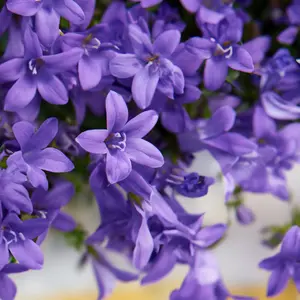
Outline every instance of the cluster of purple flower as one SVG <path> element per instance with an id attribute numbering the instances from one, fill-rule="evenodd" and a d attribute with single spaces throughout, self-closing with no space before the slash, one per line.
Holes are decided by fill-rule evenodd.
<path id="1" fill-rule="evenodd" d="M 73 197 L 78 176 L 89 185 L 100 209 L 101 223 L 96 231 L 89 236 L 83 231 L 81 237 L 82 263 L 91 262 L 99 288 L 99 299 L 103 299 L 112 292 L 116 279 L 126 282 L 141 279 L 141 284 L 151 284 L 168 275 L 176 264 L 186 264 L 190 269 L 181 287 L 170 295 L 172 300 L 224 300 L 230 297 L 237 300 L 253 298 L 232 295 L 225 286 L 211 250 L 225 235 L 228 224 L 203 225 L 204 214 L 190 214 L 178 203 L 178 197 L 199 198 L 207 194 L 215 179 L 189 171 L 197 152 L 208 151 L 220 166 L 226 186 L 224 202 L 235 209 L 238 222 L 246 225 L 254 220 L 254 214 L 243 202 L 241 192 L 270 193 L 282 200 L 289 200 L 285 174 L 300 158 L 300 105 L 300 70 L 296 58 L 280 44 L 293 44 L 299 29 L 300 19 L 300 2 L 296 0 L 283 10 L 268 7 L 272 12 L 271 21 L 285 28 L 277 37 L 275 52 L 272 47 L 272 38 L 264 33 L 259 22 L 246 8 L 256 1 L 192 0 L 169 1 L 153 0 L 112 1 L 108 6 L 91 0 L 6 0 L 0 13 L 0 48 L 2 56 L 0 62 L 1 119 L 0 220 L 0 299 L 13 300 L 17 289 L 8 274 L 43 268 L 43 255 L 39 247 L 51 227 L 75 236 L 80 231 L 76 221 L 61 210 Z M 280 253 L 261 262 L 259 267 L 272 271 L 268 289 L 269 297 L 280 293 L 291 277 L 300 291 L 300 228 L 291 225 L 283 239 Z M 257 26 L 248 39 L 244 28 L 250 24 Z M 123 263 L 116 265 L 116 257 L 122 258 Z"/>

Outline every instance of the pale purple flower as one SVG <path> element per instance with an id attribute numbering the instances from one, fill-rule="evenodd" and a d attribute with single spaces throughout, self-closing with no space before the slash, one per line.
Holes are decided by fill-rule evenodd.
<path id="1" fill-rule="evenodd" d="M 91 153 L 96 154 L 104 154 L 106 157 L 106 172 L 109 183 L 115 183 L 125 179 L 131 173 L 132 169 L 131 161 L 154 168 L 157 168 L 163 165 L 163 157 L 157 148 L 142 138 L 154 127 L 158 119 L 157 114 L 153 111 L 149 110 L 140 114 L 128 122 L 128 108 L 123 98 L 112 90 L 108 95 L 106 99 L 107 129 L 97 129 L 85 131 L 78 136 L 76 140 L 82 148 Z"/>
<path id="2" fill-rule="evenodd" d="M 25 173 L 28 177 L 29 182 L 35 187 L 40 186 L 47 190 L 48 186 L 48 182 L 44 171 L 57 172 L 55 173 L 67 172 L 71 171 L 74 167 L 73 163 L 59 150 L 51 147 L 46 147 L 49 145 L 56 135 L 58 130 L 58 121 L 54 118 L 49 118 L 42 124 L 38 130 L 29 122 L 23 121 L 14 124 L 13 129 L 14 134 L 20 146 L 21 150 L 16 152 L 9 157 L 7 161 L 8 166 L 17 167 L 20 171 Z"/>

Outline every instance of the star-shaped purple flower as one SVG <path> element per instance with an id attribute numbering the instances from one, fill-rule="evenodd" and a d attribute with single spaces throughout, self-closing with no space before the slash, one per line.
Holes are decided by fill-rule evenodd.
<path id="1" fill-rule="evenodd" d="M 128 108 L 123 98 L 115 92 L 111 91 L 108 95 L 106 99 L 107 129 L 97 129 L 85 131 L 78 136 L 76 140 L 82 148 L 91 153 L 96 154 L 104 154 L 106 157 L 106 172 L 108 180 L 112 184 L 125 179 L 131 173 L 132 167 L 131 161 L 135 162 L 139 164 L 153 168 L 157 168 L 162 166 L 164 161 L 163 157 L 159 150 L 150 143 L 142 139 L 154 126 L 158 120 L 158 116 L 156 112 L 151 110 L 143 112 L 128 122 Z"/>
<path id="2" fill-rule="evenodd" d="M 56 172 L 58 173 L 71 171 L 74 167 L 73 163 L 59 150 L 51 147 L 47 147 L 57 134 L 58 128 L 58 122 L 56 118 L 49 118 L 43 123 L 37 131 L 36 131 L 34 126 L 30 122 L 22 121 L 14 124 L 13 129 L 14 134 L 22 150 L 16 152 L 9 157 L 7 161 L 8 166 L 15 166 L 22 172 L 26 173 L 31 184 L 35 187 L 40 186 L 47 190 L 48 186 L 48 182 L 44 171 Z"/>

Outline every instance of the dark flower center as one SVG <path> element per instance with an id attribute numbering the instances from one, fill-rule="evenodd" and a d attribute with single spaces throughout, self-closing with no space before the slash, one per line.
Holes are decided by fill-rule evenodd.
<path id="1" fill-rule="evenodd" d="M 112 133 L 106 138 L 105 143 L 108 148 L 112 150 L 117 150 L 124 151 L 126 147 L 126 134 L 123 132 L 118 132 L 116 133 Z"/>
<path id="2" fill-rule="evenodd" d="M 233 47 L 231 46 L 231 42 L 227 41 L 222 44 L 218 43 L 216 41 L 214 38 L 211 38 L 211 41 L 215 42 L 216 42 L 216 43 L 216 47 L 214 52 L 214 56 L 223 56 L 227 59 L 231 58 L 233 54 Z"/>
<path id="3" fill-rule="evenodd" d="M 40 68 L 44 65 L 44 61 L 40 58 L 36 58 L 38 59 L 31 59 L 28 63 L 28 67 L 31 72 L 33 75 L 37 75 L 38 72 Z"/>

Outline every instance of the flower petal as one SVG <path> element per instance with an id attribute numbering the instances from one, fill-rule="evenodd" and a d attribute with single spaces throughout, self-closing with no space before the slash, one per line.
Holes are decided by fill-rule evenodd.
<path id="1" fill-rule="evenodd" d="M 88 152 L 96 154 L 103 154 L 107 153 L 108 150 L 104 142 L 104 141 L 107 137 L 109 134 L 108 130 L 99 130 L 95 129 L 93 130 L 89 130 L 82 133 L 75 139 L 78 144 L 85 150 Z"/>
<path id="2" fill-rule="evenodd" d="M 37 161 L 34 165 L 34 166 L 39 168 L 43 170 L 57 173 L 64 172 L 70 172 L 73 168 L 74 170 L 74 166 L 70 159 L 64 154 L 60 151 L 58 149 L 49 147 L 43 150 L 38 154 L 36 155 Z"/>
<path id="3" fill-rule="evenodd" d="M 296 38 L 299 31 L 298 27 L 294 26 L 289 26 L 289 27 L 282 31 L 277 37 L 277 39 L 280 43 L 289 45 L 293 44 Z"/>
<path id="4" fill-rule="evenodd" d="M 111 74 L 116 77 L 119 78 L 126 78 L 133 77 L 143 66 L 140 61 L 136 56 L 135 54 L 117 54 L 110 62 L 109 66 Z"/>
<path id="5" fill-rule="evenodd" d="M 43 255 L 43 254 L 40 248 L 37 244 L 30 240 L 26 239 L 25 241 L 20 240 L 16 243 L 11 243 L 9 247 L 10 251 L 15 258 L 16 258 L 19 263 L 31 269 L 35 269 L 37 270 L 42 268 L 44 260 Z"/>
<path id="6" fill-rule="evenodd" d="M 227 63 L 226 60 L 221 59 L 221 60 L 208 59 L 206 62 L 204 72 L 204 83 L 206 88 L 210 90 L 214 91 L 218 89 L 222 86 L 225 81 L 228 71 Z M 218 70 L 218 72 L 215 71 Z"/>
<path id="7" fill-rule="evenodd" d="M 68 93 L 66 88 L 62 82 L 54 75 L 53 74 L 44 72 L 41 76 L 39 76 L 37 83 L 38 90 L 44 100 L 52 104 L 61 105 L 66 104 L 68 101 Z"/>
<path id="8" fill-rule="evenodd" d="M 43 122 L 39 128 L 32 137 L 30 141 L 30 146 L 28 143 L 26 146 L 26 150 L 28 151 L 32 149 L 42 149 L 48 146 L 50 143 L 55 137 L 58 131 L 58 120 L 55 118 L 49 118 Z"/>
<path id="9" fill-rule="evenodd" d="M 14 81 L 20 78 L 23 70 L 25 69 L 25 62 L 23 58 L 14 58 L 12 59 L 7 61 L 1 64 L 0 65 L 0 82 L 2 83 L 7 82 Z"/>
<path id="10" fill-rule="evenodd" d="M 148 142 L 142 139 L 138 138 L 131 138 L 127 140 L 126 148 L 126 152 L 131 160 L 142 165 L 147 166 L 153 168 L 158 168 L 162 166 L 164 162 L 164 159 L 161 153 L 155 146 Z"/>
<path id="11" fill-rule="evenodd" d="M 18 142 L 22 150 L 25 146 L 27 142 L 30 140 L 33 135 L 35 131 L 35 127 L 29 122 L 24 121 L 20 121 L 20 122 L 14 124 L 12 128 L 13 130 L 14 135 Z"/>
<path id="12" fill-rule="evenodd" d="M 157 71 L 153 71 L 151 70 L 151 66 L 152 65 L 148 64 L 138 72 L 134 77 L 132 84 L 132 94 L 134 99 L 136 103 L 141 109 L 145 109 L 146 108 L 151 104 L 159 79 L 159 74 Z"/>
<path id="13" fill-rule="evenodd" d="M 142 269 L 146 266 L 149 261 L 153 251 L 154 247 L 154 242 L 147 223 L 147 219 L 143 216 L 141 221 L 141 225 L 138 232 L 137 238 L 135 242 L 135 247 L 133 253 L 133 263 L 135 267 L 141 270 Z"/>
<path id="14" fill-rule="evenodd" d="M 35 26 L 37 34 L 42 44 L 47 47 L 51 47 L 56 38 L 59 36 L 59 28 L 60 18 L 56 11 L 54 9 L 50 8 L 46 8 L 42 7 L 37 13 L 35 18 L 35 22 L 36 26 Z"/>
<path id="15" fill-rule="evenodd" d="M 154 53 L 158 53 L 165 57 L 165 58 L 170 56 L 175 50 L 178 46 L 180 42 L 181 37 L 181 33 L 177 30 L 173 29 L 174 30 L 169 30 L 165 31 L 158 36 L 154 42 L 153 47 L 153 49 Z"/>
<path id="16" fill-rule="evenodd" d="M 267 294 L 269 298 L 270 297 L 277 295 L 281 292 L 283 291 L 283 290 L 287 285 L 289 278 L 289 272 L 285 265 L 274 270 L 269 278 Z"/>
<path id="17" fill-rule="evenodd" d="M 73 48 L 73 49 L 57 54 L 53 55 L 43 56 L 43 61 L 45 62 L 47 69 L 49 69 L 53 74 L 62 72 L 69 71 L 74 67 L 75 67 L 82 56 L 83 52 L 83 50 L 79 48 Z"/>
<path id="18" fill-rule="evenodd" d="M 153 128 L 154 127 L 158 120 L 158 114 L 153 110 L 150 110 L 143 112 L 138 115 L 132 119 L 125 125 L 123 130 L 125 131 L 127 137 L 130 137 L 141 138 L 148 134 Z"/>
<path id="19" fill-rule="evenodd" d="M 132 169 L 131 161 L 130 160 L 126 153 L 125 153 L 121 151 L 116 151 L 113 155 L 109 153 L 107 154 L 106 169 L 107 178 L 110 183 L 113 184 L 123 180 L 128 177 Z"/>
<path id="20" fill-rule="evenodd" d="M 85 15 L 82 9 L 81 8 L 75 1 L 71 0 L 63 0 L 65 1 L 57 0 L 53 0 L 53 5 L 55 9 L 59 14 L 59 15 L 68 20 L 72 23 L 75 24 L 79 24 L 83 23 L 85 19 Z"/>
<path id="21" fill-rule="evenodd" d="M 3 239 L 0 244 L 0 269 L 1 271 L 3 267 L 7 264 L 8 264 L 9 260 L 9 252 L 7 244 Z M 1 284 L 1 279 L 0 281 L 0 286 Z M 1 292 L 0 295 L 1 297 Z"/>
<path id="22" fill-rule="evenodd" d="M 37 88 L 36 81 L 32 76 L 28 74 L 24 74 L 23 76 L 19 78 L 16 82 L 10 89 L 7 94 L 5 99 L 4 110 L 9 111 L 17 111 L 25 107 L 32 101 L 35 96 Z"/>
<path id="23" fill-rule="evenodd" d="M 45 174 L 42 170 L 39 169 L 34 167 L 30 167 L 27 172 L 27 174 L 29 181 L 32 185 L 32 186 L 36 188 L 40 186 L 41 187 L 45 190 L 49 189 L 48 188 L 48 181 Z"/>
<path id="24" fill-rule="evenodd" d="M 89 56 L 87 55 L 83 55 L 79 62 L 78 67 L 78 72 L 81 85 L 82 89 L 84 90 L 88 90 L 93 88 L 100 82 L 102 75 L 101 65 L 94 60 Z"/>
<path id="25" fill-rule="evenodd" d="M 0 273 L 0 298 L 4 300 L 8 300 L 15 299 L 16 294 L 17 290 L 15 285 L 13 281 L 4 273 Z"/>
<path id="26" fill-rule="evenodd" d="M 8 10 L 16 14 L 24 16 L 32 16 L 36 14 L 39 9 L 42 5 L 42 1 L 30 0 L 8 0 L 6 3 Z"/>
<path id="27" fill-rule="evenodd" d="M 229 67 L 235 70 L 241 71 L 250 73 L 254 71 L 254 68 L 253 61 L 252 57 L 247 50 L 242 47 L 236 47 L 233 51 L 233 55 L 227 62 Z"/>
<path id="28" fill-rule="evenodd" d="M 126 104 L 122 96 L 114 91 L 110 91 L 107 96 L 106 101 L 107 126 L 108 131 L 111 132 L 117 132 L 123 129 L 128 119 L 128 109 Z"/>

